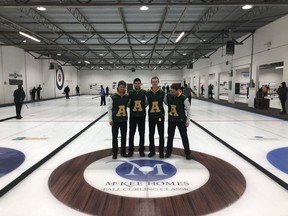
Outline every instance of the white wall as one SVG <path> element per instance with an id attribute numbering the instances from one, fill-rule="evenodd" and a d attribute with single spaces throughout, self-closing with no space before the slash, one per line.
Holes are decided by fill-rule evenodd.
<path id="1" fill-rule="evenodd" d="M 136 70 L 136 72 L 132 72 L 127 70 L 117 70 L 113 71 L 105 70 L 98 71 L 88 70 L 78 71 L 79 77 L 79 85 L 81 94 L 96 94 L 99 92 L 94 90 L 90 90 L 90 84 L 104 85 L 104 89 L 107 85 L 111 91 L 109 92 L 115 93 L 117 89 L 113 89 L 113 82 L 119 83 L 117 81 L 123 80 L 127 83 L 133 83 L 133 81 L 136 77 L 140 78 L 143 84 L 143 88 L 149 88 L 150 86 L 151 77 L 155 76 L 155 75 L 159 77 L 160 85 L 167 84 L 171 84 L 175 82 L 182 83 L 182 71 L 177 70 L 173 71 L 168 70 L 168 71 L 161 71 L 154 70 L 150 71 L 144 70 Z"/>
<path id="2" fill-rule="evenodd" d="M 42 99 L 60 97 L 64 96 L 62 95 L 63 90 L 58 90 L 56 86 L 56 82 L 55 78 L 56 74 L 56 70 L 49 70 L 49 60 L 40 60 L 34 59 L 31 55 L 27 53 L 23 50 L 15 47 L 8 47 L 4 46 L 0 48 L 0 104 L 13 103 L 13 92 L 17 89 L 17 85 L 9 85 L 9 74 L 16 73 L 22 75 L 23 84 L 23 88 L 26 94 L 26 101 L 32 100 L 29 93 L 33 86 L 37 87 L 40 83 L 42 87 L 41 96 Z M 75 86 L 77 85 L 78 81 L 77 69 L 73 67 L 62 66 L 64 74 L 65 82 L 64 86 L 69 85 L 71 90 L 71 94 L 75 94 Z"/>
<path id="3" fill-rule="evenodd" d="M 208 59 L 202 59 L 194 63 L 194 68 L 189 70 L 186 68 L 183 72 L 183 78 L 205 76 L 207 81 L 209 74 L 215 73 L 217 78 L 219 73 L 233 70 L 233 75 L 229 81 L 232 81 L 232 88 L 229 92 L 229 102 L 234 104 L 234 97 L 236 77 L 236 70 L 240 70 L 245 68 L 249 68 L 251 77 L 256 83 L 256 87 L 258 86 L 259 76 L 259 66 L 265 64 L 283 61 L 285 66 L 288 65 L 288 33 L 287 29 L 288 19 L 288 15 L 287 15 L 257 30 L 254 35 L 254 42 L 253 61 L 251 66 L 252 37 L 248 38 L 243 45 L 237 45 L 235 48 L 235 54 L 232 56 L 222 55 L 222 48 L 220 48 Z M 256 92 L 256 88 L 250 88 L 248 105 L 252 108 Z M 285 67 L 283 71 L 283 81 L 288 82 L 288 67 Z M 236 39 L 240 42 L 242 39 Z M 226 65 L 226 61 L 228 61 L 228 65 Z M 206 85 L 204 89 L 208 89 Z M 249 67 L 252 66 L 252 71 Z M 247 36 L 244 36 L 243 39 Z"/>

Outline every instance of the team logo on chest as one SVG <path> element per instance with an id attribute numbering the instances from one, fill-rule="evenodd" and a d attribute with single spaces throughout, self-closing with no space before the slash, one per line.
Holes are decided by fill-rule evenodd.
<path id="1" fill-rule="evenodd" d="M 116 115 L 117 117 L 126 116 L 126 114 L 125 105 L 119 105 L 118 107 L 118 111 Z"/>
<path id="2" fill-rule="evenodd" d="M 176 105 L 171 105 L 171 109 L 169 113 L 170 116 L 179 116 L 176 109 Z"/>
<path id="3" fill-rule="evenodd" d="M 158 105 L 158 101 L 153 101 L 152 104 L 150 111 L 150 113 L 161 112 L 161 111 Z"/>
<path id="4" fill-rule="evenodd" d="M 136 112 L 138 111 L 139 112 L 143 111 L 141 104 L 141 100 L 135 100 L 134 103 L 133 111 Z"/>

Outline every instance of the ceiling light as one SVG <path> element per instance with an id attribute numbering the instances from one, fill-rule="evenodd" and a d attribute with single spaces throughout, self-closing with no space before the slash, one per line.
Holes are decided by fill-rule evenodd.
<path id="1" fill-rule="evenodd" d="M 81 43 L 85 43 L 87 41 L 85 39 L 81 39 Z"/>
<path id="2" fill-rule="evenodd" d="M 154 67 L 154 69 L 155 71 L 157 67 Z"/>
<path id="3" fill-rule="evenodd" d="M 186 53 L 181 54 L 185 56 L 188 54 Z"/>
<path id="4" fill-rule="evenodd" d="M 90 64 L 90 62 L 86 60 L 84 62 L 88 64 Z"/>
<path id="5" fill-rule="evenodd" d="M 61 56 L 61 53 L 57 53 L 57 56 Z"/>
<path id="6" fill-rule="evenodd" d="M 279 67 L 275 67 L 275 69 L 283 69 L 285 67 L 283 66 L 277 66 Z"/>
<path id="7" fill-rule="evenodd" d="M 157 63 L 161 64 L 162 60 L 161 60 Z"/>
<path id="8" fill-rule="evenodd" d="M 140 10 L 145 11 L 149 9 L 149 7 L 148 7 L 144 5 L 140 7 Z"/>
<path id="9" fill-rule="evenodd" d="M 42 11 L 46 11 L 46 8 L 41 6 L 36 8 L 38 9 L 36 10 Z"/>
<path id="10" fill-rule="evenodd" d="M 40 42 L 40 40 L 35 38 L 36 37 L 33 37 L 25 33 L 21 32 L 18 33 L 20 34 L 35 41 L 38 42 Z"/>
<path id="11" fill-rule="evenodd" d="M 143 53 L 141 53 L 141 56 L 145 56 L 145 54 Z"/>
<path id="12" fill-rule="evenodd" d="M 204 39 L 200 39 L 200 42 L 206 42 L 206 40 Z"/>
<path id="13" fill-rule="evenodd" d="M 252 5 L 247 4 L 247 5 L 242 6 L 242 9 L 247 10 L 252 8 L 254 6 Z"/>
<path id="14" fill-rule="evenodd" d="M 82 61 L 78 61 L 78 64 L 82 63 L 80 62 Z"/>
<path id="15" fill-rule="evenodd" d="M 24 40 L 21 42 L 25 43 L 28 41 Z"/>
<path id="16" fill-rule="evenodd" d="M 182 38 L 185 32 L 183 31 L 178 37 L 176 40 L 176 43 Z"/>
<path id="17" fill-rule="evenodd" d="M 101 70 L 104 70 L 102 69 L 104 68 L 100 67 Z"/>
<path id="18" fill-rule="evenodd" d="M 101 53 L 98 55 L 103 56 L 103 54 Z"/>

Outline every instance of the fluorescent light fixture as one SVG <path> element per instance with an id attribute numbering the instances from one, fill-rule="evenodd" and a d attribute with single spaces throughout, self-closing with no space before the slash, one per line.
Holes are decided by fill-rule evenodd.
<path id="1" fill-rule="evenodd" d="M 186 53 L 181 54 L 185 56 L 188 54 Z"/>
<path id="2" fill-rule="evenodd" d="M 104 68 L 100 67 L 101 70 L 104 70 L 102 69 Z"/>
<path id="3" fill-rule="evenodd" d="M 250 5 L 249 4 L 242 6 L 242 9 L 245 10 L 251 9 L 253 6 L 254 5 Z"/>
<path id="4" fill-rule="evenodd" d="M 140 10 L 145 11 L 149 9 L 149 7 L 148 7 L 144 5 L 140 7 Z"/>
<path id="5" fill-rule="evenodd" d="M 161 60 L 157 63 L 161 64 L 162 60 Z"/>
<path id="6" fill-rule="evenodd" d="M 86 60 L 84 62 L 88 64 L 90 64 L 90 62 Z"/>
<path id="7" fill-rule="evenodd" d="M 35 41 L 38 42 L 40 42 L 40 40 L 33 37 L 25 33 L 21 32 L 18 33 L 20 34 Z"/>
<path id="8" fill-rule="evenodd" d="M 103 56 L 103 54 L 101 53 L 98 55 Z"/>
<path id="9" fill-rule="evenodd" d="M 57 53 L 57 56 L 61 56 L 61 53 Z"/>
<path id="10" fill-rule="evenodd" d="M 78 61 L 78 64 L 82 63 L 80 62 L 82 61 Z"/>
<path id="11" fill-rule="evenodd" d="M 285 67 L 283 66 L 277 66 L 279 67 L 275 67 L 275 69 L 283 69 Z"/>
<path id="12" fill-rule="evenodd" d="M 157 67 L 154 67 L 154 69 L 155 71 Z"/>
<path id="13" fill-rule="evenodd" d="M 25 43 L 28 41 L 24 40 L 21 42 Z"/>
<path id="14" fill-rule="evenodd" d="M 81 43 L 85 43 L 87 41 L 85 39 L 81 39 Z"/>
<path id="15" fill-rule="evenodd" d="M 42 11 L 46 11 L 47 9 L 45 7 L 39 6 L 41 7 L 37 7 L 37 10 Z"/>
<path id="16" fill-rule="evenodd" d="M 141 53 L 141 56 L 145 56 L 145 54 L 143 53 Z"/>
<path id="17" fill-rule="evenodd" d="M 206 40 L 204 39 L 200 39 L 200 42 L 206 42 Z"/>
<path id="18" fill-rule="evenodd" d="M 176 40 L 176 43 L 182 38 L 185 32 L 183 31 L 178 37 Z"/>
<path id="19" fill-rule="evenodd" d="M 144 38 L 139 41 L 142 43 L 146 43 L 146 42 L 145 38 Z"/>

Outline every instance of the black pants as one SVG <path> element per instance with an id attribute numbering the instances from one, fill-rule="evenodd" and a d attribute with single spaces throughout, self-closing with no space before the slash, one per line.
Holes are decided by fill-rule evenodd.
<path id="1" fill-rule="evenodd" d="M 101 95 L 101 107 L 103 104 L 106 105 L 106 100 L 105 95 Z"/>
<path id="2" fill-rule="evenodd" d="M 145 149 L 144 143 L 145 127 L 145 116 L 141 117 L 130 117 L 129 126 L 129 152 L 134 152 L 134 137 L 136 130 L 137 124 L 138 126 L 138 130 L 140 139 L 139 144 L 139 152 L 141 152 L 143 153 Z"/>
<path id="3" fill-rule="evenodd" d="M 121 137 L 121 154 L 124 153 L 126 153 L 126 141 L 127 125 L 127 121 L 123 122 L 114 122 L 112 128 L 112 150 L 113 154 L 117 154 L 118 152 L 118 133 L 120 127 Z"/>
<path id="4" fill-rule="evenodd" d="M 22 104 L 21 102 L 15 102 L 16 110 L 16 118 L 21 118 L 21 114 Z"/>
<path id="5" fill-rule="evenodd" d="M 281 97 L 279 98 L 281 103 L 282 109 L 282 113 L 286 113 L 286 109 L 285 105 L 286 103 L 287 97 L 282 97 L 284 98 Z"/>
<path id="6" fill-rule="evenodd" d="M 181 136 L 182 142 L 186 156 L 188 154 L 190 154 L 189 140 L 188 139 L 187 132 L 187 128 L 185 124 L 185 122 L 168 122 L 168 136 L 167 149 L 167 153 L 172 153 L 173 147 L 173 143 L 175 132 L 176 126 L 177 126 Z"/>
<path id="7" fill-rule="evenodd" d="M 189 103 L 191 106 L 191 102 L 192 96 L 188 96 L 187 99 L 188 97 Z"/>
<path id="8" fill-rule="evenodd" d="M 159 117 L 161 118 L 149 118 L 149 151 L 151 152 L 155 152 L 155 144 L 154 140 L 155 128 L 157 124 L 157 128 L 159 137 L 159 153 L 163 153 L 164 151 L 164 117 Z"/>
<path id="9" fill-rule="evenodd" d="M 69 94 L 70 93 L 66 92 L 66 99 L 69 99 Z"/>

